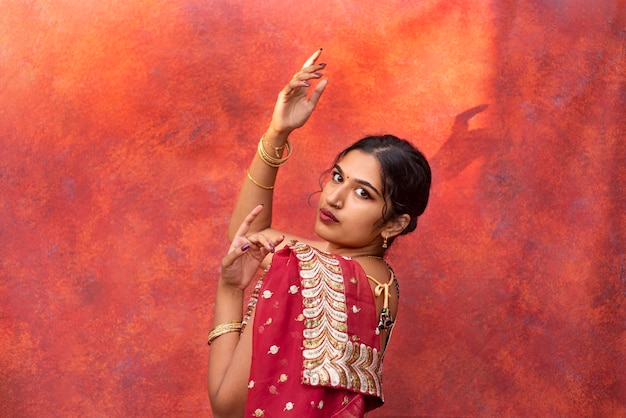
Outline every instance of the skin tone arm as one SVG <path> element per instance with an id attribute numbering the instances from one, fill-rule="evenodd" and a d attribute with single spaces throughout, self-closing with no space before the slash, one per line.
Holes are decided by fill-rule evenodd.
<path id="1" fill-rule="evenodd" d="M 240 322 L 243 316 L 244 292 L 266 257 L 285 241 L 284 235 L 271 229 L 273 191 L 259 186 L 246 177 L 242 186 L 232 216 L 228 234 L 231 241 L 229 252 L 222 262 L 222 273 L 217 285 L 214 318 L 214 326 L 235 321 Z M 242 333 L 230 332 L 215 339 L 211 344 L 211 353 L 209 357 L 208 383 L 210 400 L 215 417 L 242 416 L 244 412 L 252 348 L 251 327 L 246 327 Z M 321 54 L 321 49 L 313 54 L 279 94 L 270 125 L 264 136 L 263 146 L 271 156 L 277 151 L 281 157 L 289 134 L 294 130 L 304 125 L 312 113 L 327 84 L 326 80 L 321 80 L 307 98 L 308 87 L 312 86 L 309 80 L 322 78 L 320 71 L 326 66 L 315 62 Z M 274 184 L 278 168 L 266 165 L 256 152 L 249 166 L 249 174 L 257 183 L 268 186 Z"/>
<path id="2" fill-rule="evenodd" d="M 289 135 L 292 131 L 304 125 L 314 110 L 327 84 L 327 80 L 322 80 L 314 87 L 312 93 L 307 97 L 311 81 L 322 77 L 321 70 L 325 68 L 325 64 L 316 63 L 322 51 L 320 48 L 304 64 L 301 70 L 297 73 L 279 94 L 273 113 L 270 125 L 264 136 L 262 145 L 269 154 L 274 156 L 277 151 L 281 156 Z M 267 236 L 281 236 L 281 232 L 271 230 L 273 191 L 259 186 L 249 179 L 245 178 L 242 186 L 233 212 L 229 229 L 229 239 L 233 239 L 238 228 L 246 216 L 256 205 L 263 204 L 265 209 L 258 215 L 248 229 L 251 233 L 263 231 Z M 278 168 L 269 166 L 255 153 L 249 167 L 249 174 L 257 183 L 268 187 L 274 185 Z M 289 236 L 285 242 L 293 238 Z"/>
<path id="3" fill-rule="evenodd" d="M 253 234 L 246 237 L 250 227 L 264 209 L 260 204 L 247 215 L 235 234 L 228 253 L 222 261 L 222 273 L 217 285 L 214 318 L 214 326 L 225 323 L 242 320 L 244 292 L 257 271 L 262 260 L 278 245 L 282 242 L 283 236 L 273 241 L 262 234 Z M 252 341 L 251 327 L 246 327 L 240 337 L 239 332 L 230 332 L 215 339 L 211 344 L 208 371 L 208 379 L 209 397 L 215 418 L 222 417 L 243 416 L 247 394 L 247 383 L 251 361 Z"/>

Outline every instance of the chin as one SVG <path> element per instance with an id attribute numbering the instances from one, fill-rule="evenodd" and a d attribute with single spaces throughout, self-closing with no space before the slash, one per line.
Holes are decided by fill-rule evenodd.
<path id="1" fill-rule="evenodd" d="M 320 225 L 321 223 L 318 219 L 315 223 L 314 227 L 314 231 L 317 236 L 325 240 L 326 240 L 323 231 L 320 231 Z"/>
<path id="2" fill-rule="evenodd" d="M 314 231 L 317 236 L 323 240 L 328 242 L 332 242 L 333 240 L 332 236 L 328 232 L 324 227 L 325 225 L 321 221 L 317 220 L 315 224 Z"/>

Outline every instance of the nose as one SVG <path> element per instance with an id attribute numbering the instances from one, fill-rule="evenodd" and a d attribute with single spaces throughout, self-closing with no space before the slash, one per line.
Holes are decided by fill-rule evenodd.
<path id="1" fill-rule="evenodd" d="M 332 186 L 327 185 L 327 189 L 328 189 L 326 194 L 325 199 L 328 205 L 337 209 L 342 208 L 344 203 L 345 197 L 345 184 L 336 185 Z"/>

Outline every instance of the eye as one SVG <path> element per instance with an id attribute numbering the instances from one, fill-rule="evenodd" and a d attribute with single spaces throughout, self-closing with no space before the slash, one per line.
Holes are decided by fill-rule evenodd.
<path id="1" fill-rule="evenodd" d="M 343 180 L 343 179 L 340 173 L 336 171 L 333 171 L 332 174 L 332 180 L 337 183 L 341 183 Z"/>
<path id="2" fill-rule="evenodd" d="M 356 191 L 356 192 L 359 197 L 366 199 L 370 199 L 371 195 L 370 194 L 365 188 L 360 187 L 354 190 Z"/>

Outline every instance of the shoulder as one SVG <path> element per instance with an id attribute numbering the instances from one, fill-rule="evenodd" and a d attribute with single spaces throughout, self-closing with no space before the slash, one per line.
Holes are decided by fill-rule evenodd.
<path id="1" fill-rule="evenodd" d="M 372 277 L 381 283 L 387 283 L 391 280 L 391 276 L 393 273 L 393 271 L 386 261 L 378 258 L 363 257 L 354 261 L 356 262 L 361 265 L 361 266 L 367 275 Z"/>

